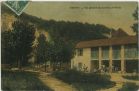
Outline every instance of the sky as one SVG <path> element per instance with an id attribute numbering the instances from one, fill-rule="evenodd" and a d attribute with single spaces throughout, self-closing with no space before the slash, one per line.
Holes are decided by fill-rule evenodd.
<path id="1" fill-rule="evenodd" d="M 31 15 L 48 20 L 52 20 L 51 19 L 58 21 L 64 20 L 65 21 L 76 21 L 85 23 L 86 22 L 92 24 L 102 24 L 110 28 L 112 28 L 116 29 L 121 28 L 130 35 L 134 35 L 133 31 L 131 27 L 135 21 L 133 16 L 132 15 L 134 12 L 137 6 L 137 2 L 80 2 L 49 2 L 51 1 L 44 2 L 30 2 L 26 9 L 23 11 Z"/>

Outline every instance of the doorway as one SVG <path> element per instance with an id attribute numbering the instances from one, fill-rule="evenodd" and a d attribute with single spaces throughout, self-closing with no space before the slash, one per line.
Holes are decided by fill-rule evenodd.
<path id="1" fill-rule="evenodd" d="M 121 70 L 121 60 L 113 60 L 113 66 L 112 70 L 113 72 L 117 72 Z"/>

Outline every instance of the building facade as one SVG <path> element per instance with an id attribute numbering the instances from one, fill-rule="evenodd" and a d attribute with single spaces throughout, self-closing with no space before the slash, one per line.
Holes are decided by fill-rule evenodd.
<path id="1" fill-rule="evenodd" d="M 80 71 L 94 72 L 97 71 L 115 72 L 121 72 L 119 73 L 130 72 L 138 72 L 138 40 L 137 36 L 127 36 L 123 37 L 117 37 L 105 39 L 100 39 L 96 40 L 86 41 L 79 42 L 76 46 L 76 52 L 74 57 L 71 61 L 71 67 L 72 69 L 76 69 Z"/>

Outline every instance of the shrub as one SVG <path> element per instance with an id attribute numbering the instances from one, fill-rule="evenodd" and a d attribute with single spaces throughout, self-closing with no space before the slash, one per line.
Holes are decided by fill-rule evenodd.
<path id="1" fill-rule="evenodd" d="M 139 76 L 138 75 L 134 75 L 132 76 L 122 76 L 123 78 L 131 80 L 139 80 Z"/>
<path id="2" fill-rule="evenodd" d="M 2 71 L 2 84 L 1 82 L 2 86 L 2 90 L 5 91 L 13 91 L 28 90 L 37 90 L 35 91 L 39 90 L 52 91 L 52 90 L 43 84 L 38 78 L 36 74 L 36 73 L 25 72 L 21 71 Z"/>
<path id="3" fill-rule="evenodd" d="M 123 84 L 122 88 L 117 91 L 137 91 L 139 89 L 139 85 L 138 87 L 135 83 L 128 83 L 130 82 Z"/>
<path id="4" fill-rule="evenodd" d="M 68 71 L 59 72 L 55 72 L 51 75 L 65 82 L 74 86 L 75 87 L 80 90 L 81 89 L 83 89 L 83 91 L 90 91 L 91 88 L 91 90 L 95 89 L 98 89 L 104 87 L 104 88 L 113 86 L 114 84 L 115 86 L 115 83 L 110 81 L 110 77 L 109 75 L 105 75 L 90 73 L 85 73 L 73 70 L 66 70 Z"/>

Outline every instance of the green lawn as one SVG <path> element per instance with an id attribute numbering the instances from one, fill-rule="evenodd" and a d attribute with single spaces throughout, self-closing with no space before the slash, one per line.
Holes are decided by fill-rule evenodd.
<path id="1" fill-rule="evenodd" d="M 131 80 L 139 80 L 139 76 L 138 75 L 134 75 L 132 76 L 122 76 L 123 78 Z"/>
<path id="2" fill-rule="evenodd" d="M 55 72 L 51 75 L 71 85 L 76 88 L 80 91 L 95 91 L 101 89 L 109 88 L 114 86 L 115 84 L 115 83 L 110 81 L 110 76 L 106 75 L 94 74 L 85 73 L 74 71 L 67 71 L 63 72 Z"/>
<path id="3" fill-rule="evenodd" d="M 128 83 L 130 82 L 123 84 L 122 88 L 117 91 L 137 91 L 139 89 L 139 85 L 138 87 L 135 83 Z"/>
<path id="4" fill-rule="evenodd" d="M 21 71 L 23 72 L 19 71 L 6 71 L 2 70 L 2 75 L 1 73 L 2 77 L 2 80 L 1 78 L 2 82 L 1 84 L 2 86 L 2 90 L 5 91 L 22 91 L 20 90 L 27 91 L 32 91 L 30 90 L 35 91 L 33 90 L 38 91 L 43 91 L 41 90 L 46 91 L 52 91 L 52 90 L 43 84 L 38 78 L 36 73 L 25 72 Z"/>

